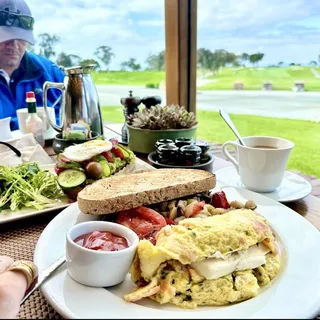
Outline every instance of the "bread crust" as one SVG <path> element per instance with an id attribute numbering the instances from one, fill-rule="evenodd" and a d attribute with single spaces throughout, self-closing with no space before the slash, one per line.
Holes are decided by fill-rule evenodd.
<path id="1" fill-rule="evenodd" d="M 119 211 L 169 200 L 207 191 L 215 187 L 216 181 L 216 176 L 212 173 L 203 170 L 195 169 L 159 169 L 147 171 L 130 173 L 125 175 L 113 176 L 99 180 L 90 185 L 86 186 L 78 195 L 77 199 L 79 208 L 83 213 L 98 215 L 113 213 Z"/>

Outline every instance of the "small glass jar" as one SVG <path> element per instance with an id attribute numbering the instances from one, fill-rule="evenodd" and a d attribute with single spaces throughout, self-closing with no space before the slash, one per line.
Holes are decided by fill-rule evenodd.
<path id="1" fill-rule="evenodd" d="M 204 156 L 210 148 L 209 144 L 207 142 L 203 141 L 204 142 L 200 141 L 197 141 L 195 144 L 195 145 L 200 147 L 202 151 L 201 157 L 202 156 Z"/>
<path id="2" fill-rule="evenodd" d="M 200 147 L 195 145 L 185 145 L 180 148 L 179 157 L 180 164 L 186 166 L 191 166 L 196 165 L 201 163 L 201 155 L 202 151 Z"/>
<path id="3" fill-rule="evenodd" d="M 160 145 L 157 149 L 157 153 L 158 161 L 163 164 L 177 164 L 179 155 L 179 148 L 173 144 L 162 144 L 164 145 Z"/>
<path id="4" fill-rule="evenodd" d="M 191 145 L 195 142 L 192 139 L 188 138 L 176 138 L 175 141 L 176 147 L 177 145 L 180 149 L 183 146 Z"/>
<path id="5" fill-rule="evenodd" d="M 155 146 L 156 150 L 160 145 L 167 144 L 174 144 L 173 140 L 169 139 L 160 139 L 156 141 Z"/>

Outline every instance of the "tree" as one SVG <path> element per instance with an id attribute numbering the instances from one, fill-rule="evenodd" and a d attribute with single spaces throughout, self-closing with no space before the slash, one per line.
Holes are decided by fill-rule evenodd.
<path id="1" fill-rule="evenodd" d="M 197 57 L 198 63 L 202 69 L 210 69 L 211 71 L 213 60 L 213 54 L 209 49 L 201 48 L 197 50 Z"/>
<path id="2" fill-rule="evenodd" d="M 67 54 L 63 52 L 61 52 L 58 57 L 56 61 L 57 64 L 65 67 L 69 67 L 77 65 L 80 63 L 81 59 L 79 56 L 71 54 Z"/>
<path id="3" fill-rule="evenodd" d="M 81 60 L 79 64 L 81 65 L 79 66 L 85 66 L 90 64 L 94 64 L 96 65 L 96 69 L 100 69 L 100 65 L 99 62 L 93 59 L 83 59 L 85 60 Z"/>
<path id="4" fill-rule="evenodd" d="M 150 70 L 154 70 L 161 71 L 165 69 L 165 52 L 164 50 L 156 54 L 149 54 L 149 55 L 145 61 L 148 67 L 146 67 Z"/>
<path id="5" fill-rule="evenodd" d="M 43 33 L 38 36 L 40 40 L 39 43 L 40 50 L 39 54 L 46 57 L 46 58 L 50 59 L 51 55 L 52 57 L 56 56 L 56 53 L 53 48 L 56 43 L 60 41 L 60 39 L 59 37 L 55 35 L 51 35 L 47 33 Z"/>
<path id="6" fill-rule="evenodd" d="M 127 61 L 125 61 L 121 63 L 121 68 L 122 70 L 126 70 L 126 68 L 132 69 L 130 70 L 132 71 L 137 71 L 141 69 L 141 65 L 137 63 L 136 64 L 136 60 L 135 58 L 131 58 Z"/>
<path id="7" fill-rule="evenodd" d="M 252 65 L 256 64 L 256 66 L 258 66 L 258 62 L 262 60 L 264 56 L 264 54 L 262 53 L 258 53 L 260 52 L 253 54 L 249 56 L 249 60 Z"/>
<path id="8" fill-rule="evenodd" d="M 309 65 L 311 65 L 316 66 L 317 64 L 317 62 L 313 60 L 314 61 L 310 61 Z"/>
<path id="9" fill-rule="evenodd" d="M 249 59 L 249 54 L 245 53 L 242 53 L 239 58 L 243 65 L 244 67 L 245 65 L 245 64 Z"/>
<path id="10" fill-rule="evenodd" d="M 280 61 L 278 64 L 279 67 L 282 67 L 284 63 L 285 62 Z"/>
<path id="11" fill-rule="evenodd" d="M 234 65 L 236 64 L 237 58 L 236 54 L 229 52 L 223 49 L 218 49 L 220 50 L 215 50 L 212 55 L 212 69 L 214 72 L 218 72 L 221 67 L 224 67 L 229 64 Z"/>
<path id="12" fill-rule="evenodd" d="M 97 48 L 94 54 L 97 58 L 101 60 L 106 66 L 107 71 L 108 69 L 108 65 L 110 64 L 112 57 L 114 57 L 115 56 L 113 52 L 112 53 L 112 48 L 108 46 L 101 46 Z"/>
<path id="13" fill-rule="evenodd" d="M 72 66 L 72 62 L 69 56 L 70 55 L 68 55 L 63 52 L 61 52 L 58 56 L 56 62 L 59 65 L 65 67 L 70 67 Z"/>

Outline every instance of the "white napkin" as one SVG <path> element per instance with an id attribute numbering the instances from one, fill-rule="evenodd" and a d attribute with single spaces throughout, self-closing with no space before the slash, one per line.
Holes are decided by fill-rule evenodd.
<path id="1" fill-rule="evenodd" d="M 28 162 L 32 162 L 36 161 L 41 165 L 54 163 L 54 161 L 36 141 L 34 138 L 32 132 L 24 135 L 18 139 L 8 141 L 6 142 L 10 144 L 18 149 L 21 153 L 21 157 L 19 157 L 8 147 L 4 145 L 0 144 L 0 165 L 11 166 L 15 166 L 22 163 Z"/>

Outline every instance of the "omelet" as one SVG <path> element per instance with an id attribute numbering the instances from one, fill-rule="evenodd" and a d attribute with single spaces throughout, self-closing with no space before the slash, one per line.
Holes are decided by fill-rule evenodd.
<path id="1" fill-rule="evenodd" d="M 134 291 L 124 296 L 125 300 L 133 302 L 147 297 L 160 303 L 171 303 L 184 308 L 194 308 L 200 305 L 225 305 L 249 299 L 257 295 L 260 287 L 269 283 L 278 273 L 280 269 L 280 260 L 272 231 L 265 218 L 253 210 L 237 209 L 221 215 L 202 218 L 191 218 L 182 220 L 178 225 L 165 227 L 158 233 L 155 246 L 146 240 L 140 241 L 135 257 L 130 270 L 132 280 L 138 286 Z"/>

